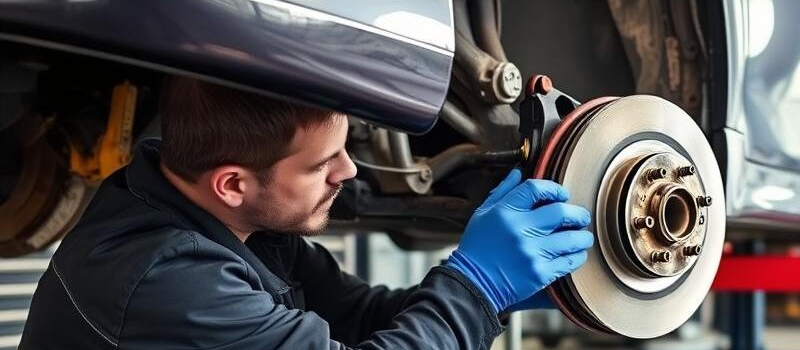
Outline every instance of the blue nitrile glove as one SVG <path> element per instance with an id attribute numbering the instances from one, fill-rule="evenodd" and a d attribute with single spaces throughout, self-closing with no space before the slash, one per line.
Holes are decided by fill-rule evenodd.
<path id="1" fill-rule="evenodd" d="M 527 180 L 521 183 L 521 172 L 515 168 L 489 195 L 483 204 L 475 211 L 466 228 L 458 247 L 451 255 L 445 265 L 460 272 L 476 285 L 490 301 L 496 312 L 504 311 L 511 306 L 522 307 L 529 301 L 531 307 L 536 307 L 536 301 L 547 297 L 543 293 L 538 296 L 533 295 L 559 278 L 573 271 L 583 264 L 587 257 L 586 249 L 593 245 L 593 235 L 584 229 L 590 222 L 590 213 L 581 207 L 565 203 L 569 196 L 567 190 L 554 182 L 545 180 Z"/>

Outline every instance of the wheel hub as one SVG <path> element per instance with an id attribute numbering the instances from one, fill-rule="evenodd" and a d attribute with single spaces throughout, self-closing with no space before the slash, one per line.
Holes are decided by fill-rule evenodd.
<path id="1" fill-rule="evenodd" d="M 687 159 L 674 152 L 648 153 L 622 161 L 623 165 L 603 181 L 610 181 L 611 185 L 606 193 L 602 193 L 598 203 L 607 202 L 597 212 L 606 214 L 609 234 L 619 259 L 627 261 L 630 271 L 644 277 L 671 277 L 684 272 L 693 265 L 702 249 L 705 233 L 704 219 L 707 213 L 696 198 L 705 197 L 701 182 L 696 175 L 695 167 Z"/>

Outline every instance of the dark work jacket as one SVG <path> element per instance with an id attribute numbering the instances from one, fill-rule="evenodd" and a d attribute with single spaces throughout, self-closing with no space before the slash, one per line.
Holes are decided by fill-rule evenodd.
<path id="1" fill-rule="evenodd" d="M 434 267 L 416 288 L 406 291 L 390 291 L 383 287 L 372 288 L 357 278 L 340 271 L 331 255 L 323 248 L 298 237 L 267 233 L 254 233 L 245 246 L 222 223 L 180 194 L 162 175 L 159 169 L 158 140 L 147 140 L 138 147 L 133 162 L 104 181 L 78 224 L 63 240 L 36 290 L 19 349 L 210 349 L 227 350 L 274 349 L 344 349 L 349 346 L 364 349 L 486 349 L 503 329 L 486 298 L 462 275 L 445 267 Z"/>

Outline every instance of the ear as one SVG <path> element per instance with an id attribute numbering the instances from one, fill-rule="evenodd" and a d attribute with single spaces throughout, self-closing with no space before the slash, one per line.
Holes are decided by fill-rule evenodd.
<path id="1" fill-rule="evenodd" d="M 210 176 L 211 187 L 213 195 L 228 207 L 235 208 L 241 206 L 244 200 L 244 196 L 248 186 L 246 179 L 246 174 L 247 170 L 239 166 L 222 166 L 213 170 Z"/>

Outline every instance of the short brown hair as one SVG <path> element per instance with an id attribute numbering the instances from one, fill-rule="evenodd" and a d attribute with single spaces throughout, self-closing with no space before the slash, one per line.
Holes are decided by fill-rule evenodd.
<path id="1" fill-rule="evenodd" d="M 169 77 L 163 85 L 160 102 L 160 115 L 162 119 L 162 134 L 161 155 L 164 165 L 186 181 L 195 182 L 201 174 L 221 165 L 232 164 L 243 166 L 257 172 L 265 172 L 275 163 L 288 155 L 290 144 L 298 127 L 306 127 L 331 120 L 335 112 L 279 100 L 185 77 Z"/>

